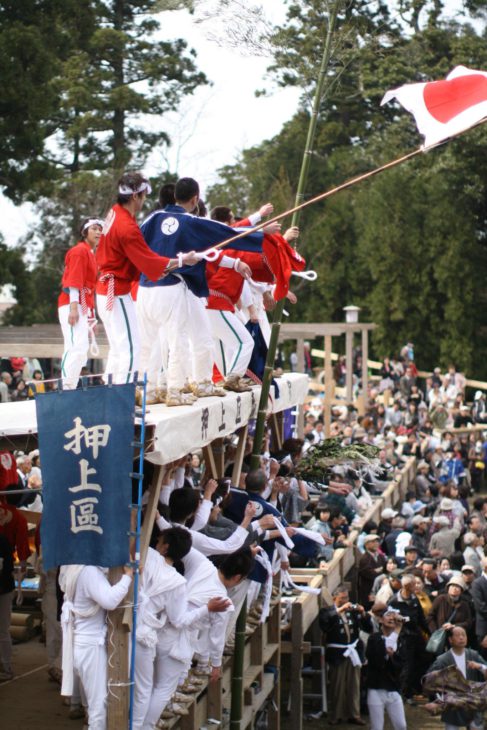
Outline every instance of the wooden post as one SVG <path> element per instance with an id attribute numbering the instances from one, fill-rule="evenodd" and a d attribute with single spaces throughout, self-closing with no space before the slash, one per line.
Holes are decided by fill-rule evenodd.
<path id="1" fill-rule="evenodd" d="M 225 453 L 224 438 L 218 438 L 211 443 L 211 447 L 213 454 L 216 469 L 216 473 L 215 478 L 223 478 L 224 474 L 225 466 Z"/>
<path id="2" fill-rule="evenodd" d="M 364 328 L 361 333 L 362 345 L 362 393 L 364 401 L 364 405 L 366 406 L 368 399 L 368 334 L 368 330 Z"/>
<path id="3" fill-rule="evenodd" d="M 324 428 L 325 438 L 329 438 L 331 433 L 331 411 L 333 392 L 333 386 L 332 381 L 333 379 L 331 353 L 332 354 L 332 335 L 325 335 L 324 341 L 325 355 L 325 379 L 324 412 Z"/>
<path id="4" fill-rule="evenodd" d="M 248 431 L 248 423 L 245 426 L 237 431 L 238 437 L 238 441 L 232 475 L 232 486 L 238 487 L 240 479 L 243 460 L 245 453 L 245 449 Z"/>
<path id="5" fill-rule="evenodd" d="M 300 337 L 297 341 L 297 349 L 298 360 L 297 369 L 299 373 L 305 373 L 304 345 L 304 338 Z M 297 411 L 296 425 L 297 427 L 297 434 L 298 438 L 303 438 L 304 434 L 304 408 L 302 404 L 301 404 L 296 407 Z"/>
<path id="6" fill-rule="evenodd" d="M 149 488 L 149 496 L 141 531 L 140 548 L 140 567 L 143 568 L 149 546 L 156 515 L 163 480 L 166 473 L 166 466 L 157 465 L 154 470 L 152 482 Z M 130 632 L 132 626 L 132 609 L 128 607 L 124 609 L 123 622 Z M 127 596 L 126 603 L 130 603 L 133 598 L 133 584 Z"/>
<path id="7" fill-rule="evenodd" d="M 274 449 L 279 451 L 282 449 L 283 437 L 283 425 L 282 412 L 277 413 L 273 413 L 269 419 L 269 423 L 271 430 L 272 438 Z"/>
<path id="8" fill-rule="evenodd" d="M 291 661 L 291 725 L 294 730 L 302 730 L 303 726 L 303 679 L 302 675 L 303 661 L 302 645 L 303 641 L 303 624 L 302 605 L 299 600 L 292 604 L 291 633 L 291 642 L 292 646 Z"/>
<path id="9" fill-rule="evenodd" d="M 346 399 L 348 403 L 352 403 L 353 399 L 353 330 L 347 328 L 346 333 Z"/>
<path id="10" fill-rule="evenodd" d="M 129 711 L 129 631 L 123 622 L 125 608 L 118 608 L 108 612 L 108 690 L 107 713 L 107 730 L 124 730 L 128 727 Z M 112 585 L 119 581 L 124 571 L 121 567 L 109 569 L 109 580 Z"/>
<path id="11" fill-rule="evenodd" d="M 140 550 L 141 555 L 140 560 L 141 567 L 144 565 L 156 516 L 162 484 L 166 473 L 166 466 L 157 465 L 154 470 L 153 479 L 149 489 L 149 496 L 145 512 L 144 520 L 141 531 Z"/>
<path id="12" fill-rule="evenodd" d="M 305 372 L 304 349 L 304 339 L 305 338 L 301 337 L 297 339 L 297 372 L 301 373 Z"/>
<path id="13" fill-rule="evenodd" d="M 217 467 L 214 455 L 211 444 L 203 447 L 203 455 L 205 463 L 206 468 L 210 473 L 212 478 L 218 478 Z"/>

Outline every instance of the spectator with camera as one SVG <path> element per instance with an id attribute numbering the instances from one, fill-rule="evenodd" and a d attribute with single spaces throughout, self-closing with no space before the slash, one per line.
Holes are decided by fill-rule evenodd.
<path id="1" fill-rule="evenodd" d="M 319 616 L 319 625 L 325 636 L 327 662 L 332 669 L 329 674 L 330 684 L 328 724 L 336 725 L 343 721 L 362 726 L 367 723 L 360 717 L 360 680 L 363 661 L 363 643 L 360 638 L 360 629 L 369 633 L 372 629 L 371 620 L 362 605 L 350 603 L 348 588 L 344 585 L 339 585 L 333 593 L 333 606 L 321 609 Z"/>
<path id="2" fill-rule="evenodd" d="M 404 619 L 397 610 L 388 608 L 379 619 L 380 631 L 374 633 L 369 637 L 366 650 L 367 668 L 366 684 L 367 688 L 367 703 L 369 711 L 370 725 L 371 730 L 382 730 L 384 725 L 384 716 L 386 711 L 394 730 L 406 730 L 407 726 L 402 698 L 400 694 L 401 688 L 401 669 L 406 657 L 406 640 L 402 631 L 404 624 Z"/>
<path id="3" fill-rule="evenodd" d="M 407 574 L 401 578 L 401 588 L 389 603 L 389 607 L 397 610 L 405 620 L 403 631 L 405 640 L 406 649 L 401 678 L 401 687 L 403 695 L 408 701 L 414 701 L 421 691 L 421 677 L 427 665 L 428 661 L 425 650 L 425 637 L 430 634 L 424 613 L 418 598 L 415 593 L 415 575 Z"/>

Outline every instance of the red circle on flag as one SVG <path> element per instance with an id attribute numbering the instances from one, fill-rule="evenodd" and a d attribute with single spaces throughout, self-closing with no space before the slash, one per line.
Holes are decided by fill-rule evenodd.
<path id="1" fill-rule="evenodd" d="M 487 100 L 487 77 L 480 74 L 469 74 L 457 78 L 427 83 L 423 90 L 424 103 L 430 114 L 441 123 L 447 123 L 457 115 L 469 108 Z"/>

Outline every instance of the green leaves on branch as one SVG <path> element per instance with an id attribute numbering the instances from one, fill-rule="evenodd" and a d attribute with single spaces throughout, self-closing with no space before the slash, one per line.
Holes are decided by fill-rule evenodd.
<path id="1" fill-rule="evenodd" d="M 341 439 L 335 438 L 324 439 L 324 440 L 316 446 L 311 446 L 295 468 L 296 477 L 309 481 L 322 482 L 330 468 L 336 466 L 345 466 L 356 469 L 365 466 L 375 468 L 378 463 L 379 447 L 363 443 L 356 443 L 345 446 L 341 446 Z"/>

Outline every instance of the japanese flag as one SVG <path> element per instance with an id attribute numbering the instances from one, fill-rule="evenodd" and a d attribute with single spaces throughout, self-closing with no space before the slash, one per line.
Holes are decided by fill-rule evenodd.
<path id="1" fill-rule="evenodd" d="M 469 69 L 463 66 L 457 66 L 444 80 L 405 85 L 387 92 L 382 100 L 381 106 L 395 98 L 403 107 L 414 115 L 419 132 L 425 136 L 424 147 L 428 148 L 464 131 L 487 118 L 487 72 Z"/>

